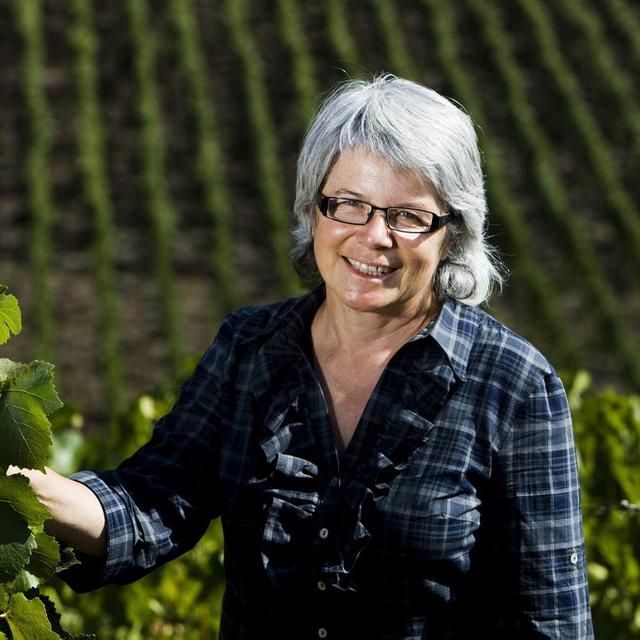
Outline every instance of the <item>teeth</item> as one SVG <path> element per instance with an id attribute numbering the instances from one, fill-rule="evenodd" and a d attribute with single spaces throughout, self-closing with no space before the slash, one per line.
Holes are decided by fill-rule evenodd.
<path id="1" fill-rule="evenodd" d="M 369 275 L 383 275 L 391 272 L 393 269 L 389 267 L 369 265 L 352 259 L 348 259 L 349 263 L 357 270 L 364 274 Z"/>

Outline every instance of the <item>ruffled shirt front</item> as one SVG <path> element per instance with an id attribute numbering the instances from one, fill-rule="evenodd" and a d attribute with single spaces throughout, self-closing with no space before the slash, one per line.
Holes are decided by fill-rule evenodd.
<path id="1" fill-rule="evenodd" d="M 80 472 L 74 478 L 88 485 L 101 500 L 107 517 L 108 553 L 104 565 L 78 567 L 66 577 L 77 590 L 134 580 L 193 546 L 214 517 L 221 516 L 225 538 L 225 593 L 220 636 L 226 640 L 261 638 L 403 640 L 458 638 L 592 638 L 584 557 L 578 481 L 570 417 L 562 385 L 547 361 L 529 344 L 483 312 L 448 299 L 436 320 L 403 346 L 389 362 L 375 388 L 347 449 L 340 455 L 310 352 L 310 325 L 324 294 L 322 287 L 305 297 L 263 307 L 242 309 L 229 315 L 169 414 L 158 422 L 151 441 L 113 472 Z"/>

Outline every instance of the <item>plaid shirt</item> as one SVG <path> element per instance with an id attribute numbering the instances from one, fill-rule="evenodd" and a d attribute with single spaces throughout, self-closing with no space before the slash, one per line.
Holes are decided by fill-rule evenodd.
<path id="1" fill-rule="evenodd" d="M 66 577 L 75 589 L 87 590 L 108 582 L 129 582 L 194 546 L 213 517 L 221 516 L 224 530 L 226 587 L 220 637 L 231 640 L 243 638 L 403 640 L 488 637 L 493 639 L 558 638 L 577 640 L 592 638 L 574 443 L 565 392 L 551 365 L 529 344 L 477 308 L 447 300 L 436 320 L 405 344 L 389 362 L 370 399 L 346 452 L 337 451 L 323 392 L 314 371 L 310 339 L 310 323 L 325 293 L 322 287 L 304 297 L 265 307 L 242 309 L 229 315 L 169 414 L 159 421 L 150 441 L 116 470 L 75 474 L 101 499 L 107 518 L 108 551 L 105 563 L 77 568 Z"/>

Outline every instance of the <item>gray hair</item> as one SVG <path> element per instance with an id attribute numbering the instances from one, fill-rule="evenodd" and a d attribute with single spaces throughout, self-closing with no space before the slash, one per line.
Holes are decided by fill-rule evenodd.
<path id="1" fill-rule="evenodd" d="M 320 279 L 313 251 L 313 233 L 316 217 L 316 197 L 338 156 L 347 149 L 364 149 L 381 155 L 399 171 L 412 171 L 429 183 L 448 209 L 455 214 L 446 228 L 445 255 L 434 275 L 433 289 L 440 300 L 451 297 L 470 305 L 477 305 L 487 300 L 494 286 L 502 286 L 504 269 L 494 250 L 486 241 L 486 224 L 487 208 L 480 154 L 473 122 L 469 116 L 435 91 L 417 83 L 386 74 L 370 80 L 349 80 L 339 84 L 329 95 L 319 109 L 306 134 L 298 160 L 294 211 L 296 222 L 293 232 L 292 259 L 297 272 L 311 283 Z"/>

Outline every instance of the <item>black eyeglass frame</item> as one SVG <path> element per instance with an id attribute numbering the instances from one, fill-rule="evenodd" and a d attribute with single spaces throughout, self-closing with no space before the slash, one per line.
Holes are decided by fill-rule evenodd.
<path id="1" fill-rule="evenodd" d="M 316 197 L 316 203 L 322 215 L 333 221 L 360 226 L 364 226 L 369 222 L 376 211 L 382 211 L 385 218 L 385 223 L 388 229 L 402 233 L 420 234 L 433 232 L 447 224 L 453 216 L 450 212 L 439 214 L 426 210 L 420 209 L 414 209 L 407 207 L 400 207 L 394 206 L 385 208 L 376 206 L 370 203 L 354 198 L 342 198 L 335 196 L 327 196 L 319 192 Z M 328 204 L 330 199 L 337 200 L 349 200 L 364 204 L 372 208 L 365 222 L 346 222 L 332 217 L 328 215 Z M 430 213 L 433 217 L 431 225 L 429 229 L 425 231 L 413 231 L 395 228 L 390 224 L 388 211 L 395 209 L 425 213 Z"/>

